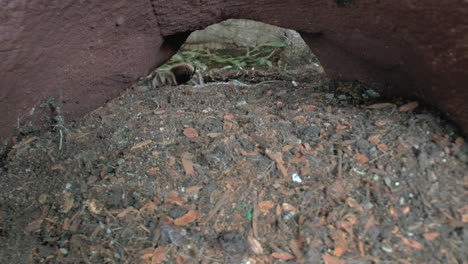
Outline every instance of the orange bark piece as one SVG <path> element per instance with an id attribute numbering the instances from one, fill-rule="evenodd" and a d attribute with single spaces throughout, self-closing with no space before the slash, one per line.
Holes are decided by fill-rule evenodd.
<path id="1" fill-rule="evenodd" d="M 378 144 L 377 147 L 380 151 L 385 152 L 387 152 L 388 148 L 385 144 Z"/>
<path id="2" fill-rule="evenodd" d="M 283 203 L 282 206 L 282 210 L 285 212 L 289 212 L 293 211 L 294 212 L 298 212 L 298 209 L 292 205 L 287 203 Z"/>
<path id="3" fill-rule="evenodd" d="M 401 237 L 403 242 L 404 243 L 409 246 L 416 249 L 421 249 L 423 248 L 422 244 L 414 240 L 408 239 L 404 237 Z"/>
<path id="4" fill-rule="evenodd" d="M 151 263 L 154 264 L 163 263 L 166 257 L 166 249 L 163 247 L 159 247 L 155 249 L 154 250 L 152 255 L 152 259 Z"/>
<path id="5" fill-rule="evenodd" d="M 186 189 L 186 193 L 189 195 L 193 195 L 198 193 L 203 187 L 199 185 L 196 185 L 194 186 L 189 187 Z"/>
<path id="6" fill-rule="evenodd" d="M 390 123 L 390 121 L 385 119 L 381 120 L 378 120 L 374 123 L 379 127 L 381 127 L 386 125 Z"/>
<path id="7" fill-rule="evenodd" d="M 155 175 L 159 170 L 159 168 L 154 167 L 152 168 L 151 168 L 147 171 L 149 175 Z"/>
<path id="8" fill-rule="evenodd" d="M 368 139 L 368 141 L 372 142 L 376 144 L 379 144 L 380 143 L 380 139 L 381 135 L 372 135 L 374 136 L 370 136 Z"/>
<path id="9" fill-rule="evenodd" d="M 150 259 L 153 255 L 153 247 L 151 247 L 143 249 L 138 252 L 138 255 L 140 255 L 140 258 L 144 260 Z"/>
<path id="10" fill-rule="evenodd" d="M 51 168 L 52 171 L 59 170 L 63 172 L 67 171 L 66 170 L 63 166 L 57 165 L 53 165 Z"/>
<path id="11" fill-rule="evenodd" d="M 182 165 L 186 174 L 186 175 L 190 176 L 194 176 L 195 174 L 194 167 L 193 169 L 193 164 L 191 160 L 185 157 L 183 157 L 182 160 Z"/>
<path id="12" fill-rule="evenodd" d="M 416 101 L 412 102 L 406 104 L 399 107 L 398 110 L 400 112 L 405 112 L 410 111 L 418 107 L 419 103 Z"/>
<path id="13" fill-rule="evenodd" d="M 231 122 L 224 122 L 223 126 L 223 130 L 228 131 L 230 131 L 232 129 L 233 125 L 233 123 Z"/>
<path id="14" fill-rule="evenodd" d="M 259 203 L 259 208 L 262 213 L 267 214 L 268 214 L 273 207 L 274 207 L 275 203 L 272 201 L 263 201 Z"/>
<path id="15" fill-rule="evenodd" d="M 197 212 L 193 210 L 191 210 L 186 214 L 181 217 L 174 220 L 174 224 L 178 226 L 181 226 L 186 225 L 196 220 L 197 218 Z"/>
<path id="16" fill-rule="evenodd" d="M 182 205 L 186 203 L 187 202 L 187 198 L 185 197 L 169 197 L 168 199 L 167 197 L 165 201 L 168 203 L 179 205 Z"/>
<path id="17" fill-rule="evenodd" d="M 327 254 L 323 254 L 325 255 L 322 255 L 322 257 L 325 263 L 328 264 L 344 264 L 346 263 L 345 260 L 341 260 L 340 258 L 336 257 L 335 257 Z"/>
<path id="18" fill-rule="evenodd" d="M 368 157 L 364 156 L 366 155 L 361 154 L 357 154 L 355 157 L 355 158 L 359 163 L 364 164 L 368 162 L 369 161 Z"/>
<path id="19" fill-rule="evenodd" d="M 193 138 L 198 137 L 199 134 L 198 133 L 194 128 L 186 128 L 183 132 L 183 134 L 189 138 Z"/>
<path id="20" fill-rule="evenodd" d="M 300 115 L 298 116 L 297 116 L 292 119 L 293 121 L 297 121 L 306 118 L 304 116 Z"/>
<path id="21" fill-rule="evenodd" d="M 235 119 L 235 117 L 233 115 L 229 114 L 228 115 L 224 115 L 224 119 L 229 120 L 231 121 Z"/>
<path id="22" fill-rule="evenodd" d="M 423 237 L 427 240 L 434 240 L 441 234 L 437 232 L 432 232 L 434 233 L 427 233 L 423 234 Z"/>
<path id="23" fill-rule="evenodd" d="M 332 254 L 338 257 L 340 257 L 344 252 L 344 250 L 342 248 L 338 247 L 333 250 Z"/>
<path id="24" fill-rule="evenodd" d="M 131 149 L 131 150 L 135 150 L 141 148 L 142 148 L 152 143 L 154 141 L 150 140 L 146 140 L 141 142 L 140 142 L 133 145 Z"/>
<path id="25" fill-rule="evenodd" d="M 306 111 L 314 111 L 318 108 L 316 106 L 312 105 L 307 105 L 301 108 L 303 109 L 301 110 Z"/>
<path id="26" fill-rule="evenodd" d="M 291 254 L 283 252 L 274 252 L 276 253 L 272 253 L 272 257 L 277 259 L 286 260 L 290 260 L 296 258 Z"/>
<path id="27" fill-rule="evenodd" d="M 366 107 L 366 108 L 371 109 L 381 109 L 389 107 L 393 107 L 394 105 L 395 104 L 387 103 L 376 103 L 378 104 L 373 104 L 371 105 Z"/>

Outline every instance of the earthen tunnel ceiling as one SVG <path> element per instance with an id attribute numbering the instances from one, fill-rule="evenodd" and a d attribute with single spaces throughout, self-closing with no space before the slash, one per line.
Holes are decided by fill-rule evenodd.
<path id="1" fill-rule="evenodd" d="M 124 1 L 0 0 L 0 110 L 3 114 L 0 120 L 0 136 L 3 140 L 12 135 L 14 125 L 19 121 L 38 121 L 42 111 L 39 105 L 47 97 L 54 97 L 67 119 L 76 118 L 101 105 L 120 92 L 139 76 L 168 59 L 176 52 L 190 32 L 229 18 L 241 18 L 250 19 L 297 30 L 319 58 L 329 77 L 337 79 L 357 79 L 369 82 L 377 82 L 390 94 L 416 96 L 421 100 L 437 107 L 458 123 L 467 134 L 468 128 L 468 25 L 468 0 L 428 0 L 424 1 L 404 0 L 385 1 L 373 0 L 307 0 L 285 1 L 272 0 L 256 1 L 239 0 L 235 1 L 199 0 L 150 1 L 146 0 Z"/>

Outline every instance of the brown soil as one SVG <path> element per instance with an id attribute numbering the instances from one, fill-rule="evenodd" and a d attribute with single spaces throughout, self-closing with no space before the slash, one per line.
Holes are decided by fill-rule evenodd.
<path id="1" fill-rule="evenodd" d="M 432 112 L 416 103 L 378 98 L 370 88 L 354 82 L 330 82 L 313 68 L 277 73 L 250 72 L 245 78 L 250 84 L 234 82 L 208 84 L 196 87 L 186 85 L 150 90 L 135 87 L 75 123 L 54 124 L 49 131 L 23 136 L 5 156 L 1 170 L 0 205 L 0 258 L 3 263 L 373 263 L 462 263 L 467 257 L 465 244 L 468 234 L 464 228 L 468 221 L 467 190 L 467 144 L 443 121 Z"/>

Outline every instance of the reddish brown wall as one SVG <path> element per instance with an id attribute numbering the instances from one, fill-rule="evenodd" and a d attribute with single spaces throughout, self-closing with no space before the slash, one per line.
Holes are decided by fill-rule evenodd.
<path id="1" fill-rule="evenodd" d="M 183 0 L 163 1 L 137 0 L 131 1 L 17 0 L 1 0 L 0 5 L 0 110 L 3 114 L 0 120 L 0 139 L 12 134 L 14 124 L 28 120 L 40 115 L 39 103 L 48 96 L 55 96 L 68 119 L 77 117 L 95 108 L 116 95 L 133 80 L 164 61 L 177 50 L 187 34 L 179 34 L 164 43 L 163 38 L 182 32 L 192 31 L 229 18 L 247 18 L 298 30 L 319 58 L 330 77 L 367 80 L 377 80 L 381 82 L 397 85 L 397 89 L 389 92 L 395 93 L 414 94 L 441 109 L 468 131 L 468 108 L 465 103 L 468 98 L 468 0 L 428 0 L 424 1 L 406 0 L 383 1 L 375 0 L 309 0 L 283 1 L 273 0 L 257 1 Z M 31 118 L 28 114 L 31 108 L 37 109 Z"/>

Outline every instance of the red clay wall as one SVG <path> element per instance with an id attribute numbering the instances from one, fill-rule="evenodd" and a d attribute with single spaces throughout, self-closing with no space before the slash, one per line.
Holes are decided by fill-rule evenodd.
<path id="1" fill-rule="evenodd" d="M 40 103 L 48 96 L 55 97 L 67 119 L 75 118 L 97 107 L 116 95 L 136 78 L 168 59 L 179 47 L 189 32 L 229 18 L 246 18 L 298 30 L 319 58 L 329 76 L 333 78 L 376 80 L 383 84 L 393 84 L 396 88 L 387 92 L 395 94 L 416 95 L 422 100 L 436 106 L 461 125 L 466 134 L 468 130 L 468 108 L 465 102 L 468 98 L 468 0 L 428 0 L 424 1 L 406 0 L 383 1 L 369 0 L 307 0 L 285 1 L 271 0 L 259 1 L 181 0 L 165 1 L 159 0 L 107 1 L 39 0 L 22 1 L 18 0 L 0 1 L 0 111 L 4 113 L 0 119 L 0 138 L 4 139 L 11 135 L 18 121 L 38 120 L 41 113 Z M 32 107 L 35 113 L 30 116 Z"/>

